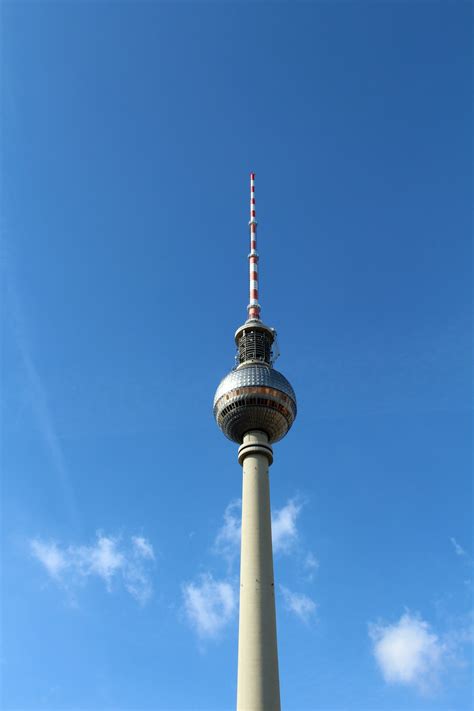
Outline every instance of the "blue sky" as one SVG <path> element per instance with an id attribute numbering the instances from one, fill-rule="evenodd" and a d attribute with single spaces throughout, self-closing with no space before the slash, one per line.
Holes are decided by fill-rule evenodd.
<path id="1" fill-rule="evenodd" d="M 4 408 L 2 422 L 2 707 L 8 711 L 191 710 L 231 709 L 235 703 L 240 470 L 234 446 L 216 429 L 211 410 L 214 389 L 234 361 L 233 332 L 246 316 L 248 172 L 256 170 L 262 317 L 278 329 L 281 355 L 278 365 L 296 389 L 300 413 L 290 435 L 276 447 L 271 476 L 282 703 L 287 711 L 467 711 L 471 703 L 472 608 L 471 373 L 471 6 L 466 2 L 17 2 L 2 4 L 2 359 Z"/>

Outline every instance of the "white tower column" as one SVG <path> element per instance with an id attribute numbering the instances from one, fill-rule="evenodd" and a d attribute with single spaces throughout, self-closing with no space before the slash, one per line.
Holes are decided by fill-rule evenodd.
<path id="1" fill-rule="evenodd" d="M 280 700 L 273 565 L 269 481 L 269 466 L 273 460 L 272 450 L 266 434 L 260 431 L 252 431 L 245 435 L 239 450 L 239 461 L 243 468 L 241 563 L 238 661 L 237 711 L 280 711 Z"/>

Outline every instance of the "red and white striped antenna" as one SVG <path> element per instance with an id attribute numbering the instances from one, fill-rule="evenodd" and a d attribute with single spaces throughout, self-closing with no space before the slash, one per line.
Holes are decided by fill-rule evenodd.
<path id="1" fill-rule="evenodd" d="M 249 262 L 249 304 L 247 308 L 249 320 L 253 319 L 260 320 L 260 312 L 261 308 L 258 299 L 258 266 L 259 256 L 257 250 L 257 226 L 256 213 L 255 190 L 255 172 L 250 173 L 250 219 L 249 223 L 250 233 L 250 252 L 248 256 Z"/>

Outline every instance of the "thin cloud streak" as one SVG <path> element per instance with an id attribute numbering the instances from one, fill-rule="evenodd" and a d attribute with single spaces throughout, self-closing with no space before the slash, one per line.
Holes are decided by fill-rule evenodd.
<path id="1" fill-rule="evenodd" d="M 28 385 L 26 389 L 29 394 L 33 413 L 37 423 L 38 429 L 51 460 L 58 479 L 68 514 L 72 522 L 77 526 L 79 517 L 71 480 L 66 463 L 61 443 L 56 430 L 53 417 L 49 405 L 46 391 L 32 356 L 29 340 L 27 334 L 26 322 L 16 286 L 10 268 L 5 270 L 7 279 L 7 298 L 10 305 L 10 312 L 13 332 L 16 342 Z"/>

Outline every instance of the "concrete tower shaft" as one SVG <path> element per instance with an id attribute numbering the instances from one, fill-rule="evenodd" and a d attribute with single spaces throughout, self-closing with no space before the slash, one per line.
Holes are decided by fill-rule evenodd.
<path id="1" fill-rule="evenodd" d="M 240 590 L 237 698 L 237 711 L 278 711 L 280 707 L 280 696 L 273 563 L 269 476 L 268 469 L 273 460 L 272 450 L 268 443 L 268 438 L 263 432 L 255 431 L 245 435 L 243 443 L 239 449 L 239 460 L 243 467 L 242 521 Z"/>

